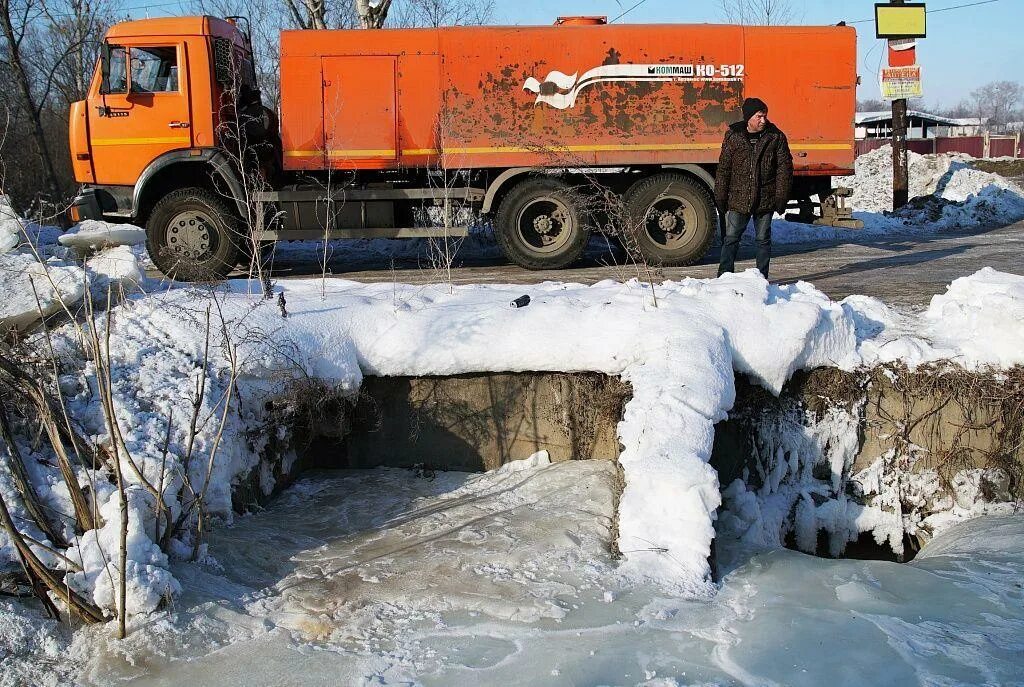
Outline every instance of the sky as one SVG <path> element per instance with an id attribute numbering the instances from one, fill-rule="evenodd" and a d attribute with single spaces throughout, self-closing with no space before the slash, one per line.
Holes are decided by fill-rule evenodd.
<path id="1" fill-rule="evenodd" d="M 931 107 L 949 107 L 968 97 L 974 88 L 994 80 L 1024 81 L 1024 41 L 1020 37 L 1024 24 L 1024 0 L 1000 0 L 977 6 L 938 12 L 934 11 L 980 0 L 930 0 L 928 7 L 928 37 L 918 42 L 917 52 L 923 75 L 924 101 Z M 496 24 L 549 24 L 559 15 L 606 15 L 611 19 L 642 2 L 618 21 L 633 23 L 699 23 L 724 21 L 719 0 L 512 0 L 496 0 Z M 863 81 L 858 93 L 861 99 L 879 98 L 878 73 L 885 56 L 884 44 L 874 37 L 873 0 L 791 0 L 796 12 L 795 23 L 817 25 L 868 20 L 854 25 L 858 30 L 859 72 Z M 173 5 L 133 11 L 135 17 L 182 13 Z M 128 0 L 126 8 L 151 5 L 160 0 Z"/>

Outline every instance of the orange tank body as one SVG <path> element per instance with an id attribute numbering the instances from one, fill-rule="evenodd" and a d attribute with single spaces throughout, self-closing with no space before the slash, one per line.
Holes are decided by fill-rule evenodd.
<path id="1" fill-rule="evenodd" d="M 852 173 L 856 82 L 856 33 L 852 27 L 746 27 L 726 25 L 591 25 L 583 21 L 547 27 L 459 27 L 442 29 L 286 31 L 281 34 L 281 129 L 285 170 L 358 169 L 401 169 L 443 164 L 449 168 L 565 167 L 715 163 L 726 126 L 739 119 L 743 97 L 757 96 L 769 103 L 769 117 L 788 135 L 798 175 L 839 175 Z"/>

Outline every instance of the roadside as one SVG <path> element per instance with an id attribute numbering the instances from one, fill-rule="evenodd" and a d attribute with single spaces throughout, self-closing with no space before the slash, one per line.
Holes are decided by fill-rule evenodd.
<path id="1" fill-rule="evenodd" d="M 926 234 L 915 231 L 863 238 L 854 230 L 849 230 L 849 239 L 775 245 L 771 278 L 782 283 L 809 281 L 835 301 L 855 293 L 877 297 L 893 305 L 922 306 L 954 280 L 987 266 L 1010 273 L 1024 274 L 1024 221 L 1007 226 L 954 233 Z M 449 273 L 454 284 L 487 283 L 529 284 L 556 281 L 590 284 L 606 279 L 623 280 L 639 276 L 636 267 L 627 266 L 622 251 L 610 251 L 595 241 L 580 267 L 555 271 L 530 271 L 507 263 L 500 255 L 473 255 Z M 382 252 L 363 253 L 349 266 L 340 256 L 329 263 L 330 277 L 369 283 L 392 281 L 413 284 L 437 283 L 442 276 L 425 261 L 420 263 L 414 256 L 395 261 Z M 319 266 L 312 252 L 291 250 L 275 260 L 274 278 L 285 280 L 320 275 Z M 716 247 L 696 266 L 660 269 L 656 279 L 713 278 L 717 273 L 718 251 Z M 753 267 L 752 246 L 743 246 L 738 269 Z"/>

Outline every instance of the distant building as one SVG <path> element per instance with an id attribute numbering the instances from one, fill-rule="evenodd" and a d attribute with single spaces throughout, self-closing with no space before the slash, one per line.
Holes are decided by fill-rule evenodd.
<path id="1" fill-rule="evenodd" d="M 951 134 L 944 133 L 945 129 L 958 126 L 958 122 L 965 121 L 941 116 L 917 110 L 907 110 L 908 122 L 907 136 L 911 139 L 922 139 Z M 878 112 L 858 112 L 855 116 L 855 138 L 859 140 L 879 138 L 892 138 L 892 111 L 880 111 Z"/>
<path id="2" fill-rule="evenodd" d="M 989 117 L 969 117 L 965 118 L 953 118 L 953 125 L 938 128 L 936 136 L 975 136 L 983 134 L 987 127 Z"/>

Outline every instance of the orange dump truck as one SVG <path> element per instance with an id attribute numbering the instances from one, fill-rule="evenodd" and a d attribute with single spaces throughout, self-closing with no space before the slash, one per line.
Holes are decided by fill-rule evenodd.
<path id="1" fill-rule="evenodd" d="M 498 240 L 509 260 L 529 268 L 559 268 L 578 259 L 592 230 L 629 233 L 638 251 L 654 262 L 679 265 L 700 260 L 712 241 L 716 224 L 711 192 L 721 140 L 745 96 L 755 95 L 769 102 L 771 117 L 789 136 L 796 170 L 793 199 L 806 217 L 813 195 L 828 199 L 832 177 L 853 173 L 857 38 L 852 27 L 748 27 L 725 25 L 607 25 L 602 18 L 562 18 L 554 26 L 370 30 L 285 31 L 281 35 L 280 116 L 261 105 L 247 37 L 234 22 L 205 16 L 124 22 L 113 27 L 106 37 L 87 101 L 72 106 L 70 145 L 77 180 L 86 185 L 71 209 L 72 219 L 101 218 L 145 225 L 151 257 L 164 272 L 187 280 L 224 276 L 247 254 L 246 243 L 330 238 L 455 236 L 468 231 L 451 217 L 491 216 Z"/>

